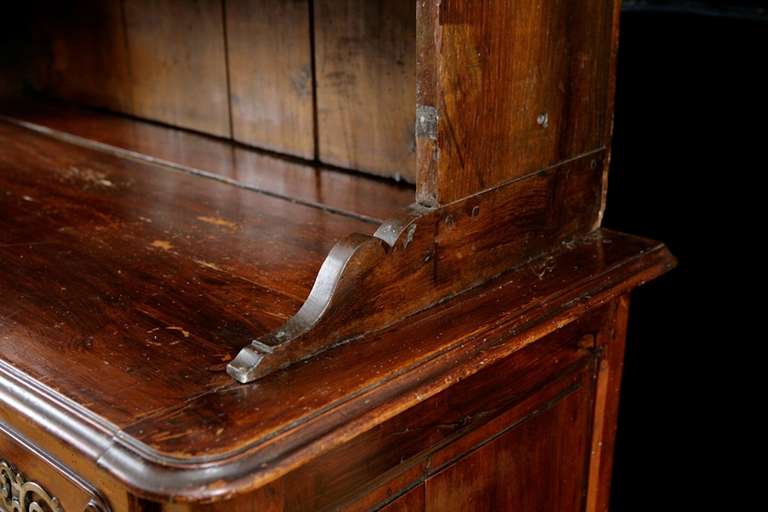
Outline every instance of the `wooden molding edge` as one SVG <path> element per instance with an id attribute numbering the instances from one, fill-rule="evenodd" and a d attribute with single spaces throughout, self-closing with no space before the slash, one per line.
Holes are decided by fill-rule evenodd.
<path id="1" fill-rule="evenodd" d="M 373 236 L 354 234 L 336 244 L 322 265 L 308 298 L 297 313 L 277 330 L 250 343 L 228 365 L 227 372 L 240 383 L 250 382 L 361 335 L 385 328 L 441 301 L 470 289 L 552 248 L 563 240 L 584 235 L 594 230 L 599 216 L 602 193 L 602 172 L 606 151 L 601 148 L 573 159 L 438 208 L 412 207 L 403 217 L 383 223 Z"/>
<path id="2" fill-rule="evenodd" d="M 504 357 L 546 334 L 562 327 L 579 316 L 661 275 L 675 266 L 675 260 L 664 245 L 647 240 L 601 230 L 583 238 L 583 243 L 564 243 L 551 255 L 528 262 L 507 278 L 527 286 L 532 280 L 548 280 L 547 265 L 557 266 L 558 254 L 589 251 L 599 263 L 613 247 L 631 244 L 624 257 L 609 257 L 598 273 L 588 275 L 584 270 L 574 270 L 573 282 L 564 283 L 564 292 L 528 303 L 498 325 L 486 326 L 495 335 L 479 337 L 474 348 L 459 367 L 451 355 L 466 341 L 456 340 L 437 357 L 425 359 L 402 374 L 383 376 L 372 389 L 349 404 L 337 404 L 322 414 L 336 426 L 307 439 L 306 432 L 313 422 L 301 420 L 279 436 L 280 453 L 290 454 L 277 460 L 274 448 L 266 439 L 255 440 L 241 449 L 198 459 L 161 452 L 122 432 L 77 404 L 0 360 L 0 402 L 6 412 L 2 420 L 8 427 L 35 433 L 30 441 L 55 447 L 51 454 L 63 460 L 77 453 L 89 469 L 80 474 L 91 481 L 109 476 L 127 485 L 136 495 L 151 499 L 179 502 L 220 499 L 252 490 L 278 478 L 299 465 L 303 457 L 325 451 L 396 414 L 405 404 L 391 401 L 393 396 L 402 396 L 402 389 L 410 389 L 408 401 L 424 400 L 450 386 L 453 381 L 445 375 L 467 375 L 463 365 L 478 370 L 481 358 L 487 365 L 489 354 L 484 348 L 511 337 L 518 341 L 503 341 L 495 358 Z M 349 415 L 342 411 L 364 400 L 365 406 L 358 421 L 349 423 Z M 424 365 L 434 366 L 440 370 L 424 372 Z M 435 371 L 441 375 L 440 379 L 432 380 Z M 336 429 L 344 425 L 344 436 Z"/>

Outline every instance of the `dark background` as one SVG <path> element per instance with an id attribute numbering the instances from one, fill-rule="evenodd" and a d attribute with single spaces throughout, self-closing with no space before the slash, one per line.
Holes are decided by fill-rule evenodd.
<path id="1" fill-rule="evenodd" d="M 747 436 L 745 412 L 763 402 L 741 403 L 752 378 L 761 372 L 749 369 L 758 339 L 754 317 L 746 311 L 762 305 L 758 280 L 762 260 L 761 204 L 767 200 L 762 192 L 768 136 L 766 121 L 768 86 L 768 23 L 766 2 L 680 2 L 625 2 L 622 17 L 612 166 L 605 223 L 607 227 L 665 241 L 680 261 L 677 269 L 633 293 L 614 471 L 611 512 L 673 510 L 756 510 L 766 505 L 739 503 L 749 491 L 748 473 L 764 471 L 736 462 L 734 453 L 756 461 L 757 444 Z"/>

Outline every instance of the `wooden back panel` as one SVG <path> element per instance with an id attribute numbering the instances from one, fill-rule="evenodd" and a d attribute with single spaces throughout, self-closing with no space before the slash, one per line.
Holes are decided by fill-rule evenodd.
<path id="1" fill-rule="evenodd" d="M 46 35 L 48 43 L 39 59 L 48 63 L 38 81 L 40 90 L 56 97 L 235 140 L 253 146 L 347 168 L 415 182 L 415 6 L 411 0 L 384 1 L 300 0 L 88 0 L 70 3 L 43 2 L 46 8 L 32 14 L 36 28 Z"/>
<path id="2" fill-rule="evenodd" d="M 416 93 L 415 75 L 416 69 L 415 41 L 416 33 L 415 3 L 411 0 L 315 0 L 319 149 L 321 159 L 340 166 L 365 170 L 377 174 L 401 177 L 411 182 L 415 181 L 415 136 L 414 132 Z"/>

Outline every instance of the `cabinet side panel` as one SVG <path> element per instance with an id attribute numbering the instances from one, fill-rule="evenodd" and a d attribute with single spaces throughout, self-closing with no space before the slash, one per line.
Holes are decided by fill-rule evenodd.
<path id="1" fill-rule="evenodd" d="M 415 181 L 416 41 L 416 22 L 415 3 L 411 0 L 374 0 L 362 2 L 358 0 L 314 0 L 316 55 L 319 156 L 323 162 L 386 176 L 400 177 L 411 182 Z"/>
<path id="2" fill-rule="evenodd" d="M 430 96 L 434 104 L 421 106 L 436 109 L 438 151 L 420 151 L 420 158 L 435 158 L 439 162 L 433 167 L 420 162 L 419 169 L 433 169 L 433 179 L 419 177 L 419 196 L 444 204 L 607 145 L 606 127 L 610 122 L 610 93 L 614 32 L 614 0 L 586 0 L 582 2 L 564 2 L 556 0 L 491 0 L 484 2 L 445 0 L 439 3 L 432 28 L 421 18 L 420 23 L 434 34 L 427 42 L 435 47 L 432 63 L 428 58 L 420 59 L 419 67 L 435 67 L 435 93 Z M 430 144 L 428 137 L 419 137 L 419 144 Z M 422 47 L 420 54 L 430 56 Z"/>
<path id="3" fill-rule="evenodd" d="M 231 97 L 233 139 L 243 143 L 310 159 L 315 157 L 312 53 L 309 0 L 231 0 L 226 2 L 226 28 Z"/>
<path id="4" fill-rule="evenodd" d="M 579 388 L 550 408 L 523 422 L 509 431 L 479 447 L 426 481 L 426 510 L 446 512 L 470 511 L 527 510 L 545 512 L 574 511 L 584 510 L 584 494 L 587 478 L 584 462 L 588 456 L 591 413 L 592 386 L 589 373 L 585 373 Z"/>

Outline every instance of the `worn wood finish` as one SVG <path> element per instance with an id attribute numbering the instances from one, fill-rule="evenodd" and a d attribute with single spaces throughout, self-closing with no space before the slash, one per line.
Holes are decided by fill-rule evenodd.
<path id="1" fill-rule="evenodd" d="M 584 510 L 583 495 L 587 480 L 584 463 L 589 448 L 588 437 L 591 419 L 589 407 L 592 398 L 589 375 L 585 375 L 569 395 L 518 425 L 512 425 L 509 431 L 501 430 L 499 437 L 478 440 L 476 449 L 426 481 L 426 510 L 452 512 L 466 511 L 533 510 L 545 512 L 576 511 Z"/>
<path id="2" fill-rule="evenodd" d="M 400 369 L 426 364 L 436 355 L 467 342 L 481 353 L 486 343 L 492 345 L 500 334 L 523 330 L 522 323 L 536 320 L 543 311 L 565 304 L 571 307 L 583 300 L 588 301 L 579 308 L 604 301 L 599 288 L 583 289 L 598 284 L 585 282 L 591 272 L 600 279 L 600 287 L 616 286 L 630 275 L 645 281 L 672 263 L 663 248 L 607 234 L 605 238 L 596 239 L 564 250 L 563 254 L 536 261 L 516 272 L 471 292 L 459 302 L 449 302 L 410 318 L 408 322 L 334 349 L 305 363 L 268 376 L 253 384 L 233 387 L 185 404 L 176 411 L 164 411 L 165 419 L 147 419 L 154 425 L 155 433 L 151 433 L 148 424 L 139 423 L 132 428 L 132 434 L 142 433 L 144 442 L 164 452 L 179 454 L 181 450 L 187 450 L 186 456 L 210 456 L 225 453 L 247 438 L 255 442 L 300 421 L 304 415 L 303 406 L 320 409 L 332 406 L 335 396 L 355 395 L 377 381 L 385 382 Z M 208 417 L 213 423 L 191 427 L 191 423 L 207 410 L 226 409 L 228 417 Z M 227 427 L 232 438 L 212 435 L 220 427 Z M 402 344 L 404 340 L 410 340 L 407 351 L 392 350 Z M 372 374 L 363 370 L 377 360 L 377 370 Z M 295 409 L 285 408 L 286 401 L 303 405 Z M 570 320 L 583 313 L 584 309 L 569 312 Z M 639 260 L 631 261 L 624 259 L 638 257 L 638 250 L 645 253 Z M 471 330 L 463 322 L 473 318 Z M 183 424 L 184 437 L 178 437 L 179 429 Z M 518 341 L 524 345 L 532 340 L 524 338 Z M 556 325 L 547 324 L 543 329 L 555 329 Z"/>
<path id="3" fill-rule="evenodd" d="M 405 172 L 418 136 L 418 202 L 375 228 L 390 196 L 358 184 L 383 182 L 281 159 L 291 169 L 233 143 L 105 115 L 61 115 L 61 109 L 26 110 L 0 123 L 0 457 L 78 510 L 95 497 L 101 507 L 117 511 L 330 510 L 605 510 L 627 315 L 627 293 L 674 266 L 674 257 L 659 243 L 602 229 L 618 2 L 489 1 L 358 2 L 318 0 L 307 3 L 123 0 L 121 15 L 133 110 L 163 122 L 229 137 L 248 137 L 248 116 L 261 107 L 247 91 L 289 98 L 297 63 L 306 61 L 306 22 L 314 15 L 319 154 L 324 159 L 324 135 L 341 142 L 342 165 L 359 165 L 389 175 Z M 284 111 L 307 109 L 304 97 L 269 103 L 280 129 L 268 134 L 285 141 L 297 120 Z M 267 64 L 276 44 L 290 50 L 284 65 L 267 77 L 253 74 Z M 322 179 L 302 180 L 308 169 L 319 176 L 344 176 L 351 181 L 326 198 Z M 269 22 L 255 13 L 267 8 L 286 16 Z M 110 64 L 98 51 L 93 65 Z M 12 481 L 2 492 L 23 487 Z"/>
<path id="4" fill-rule="evenodd" d="M 504 401 L 504 395 L 476 387 L 491 386 L 486 377 L 496 374 L 513 400 L 525 395 L 524 385 L 511 385 L 511 370 L 534 386 L 548 375 L 558 375 L 590 347 L 600 324 L 609 323 L 605 308 L 598 314 L 584 316 L 585 312 L 657 274 L 670 264 L 669 257 L 645 241 L 614 235 L 607 239 L 565 248 L 564 259 L 544 260 L 508 276 L 510 281 L 486 285 L 461 301 L 452 301 L 367 341 L 346 345 L 311 363 L 277 374 L 250 386 L 236 386 L 210 393 L 176 410 L 159 411 L 120 434 L 126 441 L 134 437 L 174 457 L 173 469 L 161 470 L 164 458 L 152 458 L 136 467 L 135 457 L 124 443 L 113 445 L 100 457 L 101 466 L 147 492 L 173 492 L 178 497 L 208 492 L 221 496 L 229 489 L 258 489 L 264 478 L 273 478 L 337 445 L 341 453 L 363 457 L 362 464 L 369 465 L 372 457 L 360 449 L 373 449 L 396 465 L 399 459 L 392 450 L 412 447 L 414 456 L 424 447 L 423 434 L 434 442 L 434 436 L 421 428 L 408 428 L 406 417 L 429 424 L 429 412 L 441 417 L 428 403 L 408 416 L 397 417 L 402 411 L 444 391 L 445 407 L 457 415 L 457 435 L 490 419 L 482 410 L 498 410 L 492 403 L 462 399 L 463 395 Z M 408 444 L 402 436 L 383 436 L 383 430 L 371 431 L 376 437 L 344 447 L 344 442 L 391 418 L 391 432 L 412 432 L 415 437 Z M 245 446 L 254 447 L 235 457 L 211 457 L 224 440 L 230 450 Z M 343 499 L 358 480 L 353 480 L 322 499 Z M 318 468 L 346 470 L 332 454 L 326 462 L 318 461 Z M 203 456 L 220 464 L 198 472 L 193 462 Z M 476 375 L 465 395 L 451 390 L 470 375 Z M 180 451 L 199 447 L 180 471 Z M 565 343 L 575 358 L 548 353 Z M 476 407 L 478 423 L 461 419 L 471 414 L 460 409 L 467 406 Z M 405 339 L 414 340 L 407 351 L 392 350 Z M 548 332 L 558 333 L 550 344 L 536 342 Z M 286 493 L 294 500 L 316 496 L 314 491 L 308 495 L 295 492 Z M 372 441 L 377 438 L 396 442 L 391 448 Z M 537 392 L 530 405 L 550 400 Z M 316 481 L 306 477 L 285 488 L 298 491 L 298 482 Z M 106 404 L 88 404 L 104 415 Z M 379 362 L 374 373 L 364 371 L 374 360 Z M 485 330 L 468 329 L 470 318 Z M 522 358 L 501 363 L 512 353 Z M 449 434 L 438 423 L 435 434 Z M 177 487 L 172 491 L 166 486 L 189 485 L 188 491 Z M 217 482 L 206 491 L 202 481 Z M 509 371 L 492 366 L 496 363 L 508 365 Z M 351 403 L 339 398 L 347 396 L 355 397 Z M 558 364 L 543 364 L 544 359 Z"/>
<path id="5" fill-rule="evenodd" d="M 422 128 L 419 132 L 419 200 L 429 204 L 444 204 L 589 151 L 608 146 L 607 130 L 612 118 L 609 98 L 616 28 L 613 22 L 615 0 L 591 0 L 583 2 L 497 0 L 485 2 L 442 1 L 430 0 L 420 3 L 419 18 L 419 117 Z"/>
<path id="6" fill-rule="evenodd" d="M 309 0 L 237 0 L 225 2 L 226 12 L 227 59 L 229 67 L 233 138 L 247 144 L 311 159 L 315 158 L 315 132 L 313 66 Z"/>
<path id="7" fill-rule="evenodd" d="M 415 137 L 414 132 L 416 87 L 415 82 L 416 57 L 414 52 L 416 35 L 415 4 L 410 0 L 376 0 L 361 2 L 357 0 L 314 0 L 315 19 L 319 156 L 323 161 L 344 167 L 359 169 L 387 176 L 394 176 L 415 182 Z"/>
<path id="8" fill-rule="evenodd" d="M 137 116 L 220 136 L 231 135 L 222 0 L 166 0 L 159 2 L 148 0 L 123 0 L 129 64 L 130 68 L 132 101 L 130 113 Z"/>
<path id="9" fill-rule="evenodd" d="M 17 101 L 0 105 L 0 115 L 35 130 L 78 144 L 93 147 L 133 158 L 164 164 L 191 172 L 204 174 L 276 196 L 324 208 L 352 217 L 378 222 L 397 216 L 414 201 L 414 188 L 388 180 L 370 179 L 366 176 L 285 158 L 198 134 L 115 115 L 48 102 Z"/>
<path id="10" fill-rule="evenodd" d="M 499 432 L 523 422 L 541 410 L 571 393 L 588 374 L 593 362 L 590 346 L 582 342 L 583 336 L 592 339 L 607 317 L 602 310 L 593 313 L 510 357 L 488 362 L 487 374 L 467 376 L 452 386 L 395 417 L 284 477 L 287 488 L 302 489 L 297 498 L 286 494 L 285 504 L 286 510 L 300 510 L 304 507 L 315 510 L 332 509 L 348 501 L 351 492 L 370 492 L 369 486 L 385 475 L 394 496 L 418 482 L 427 481 L 427 492 L 432 478 Z M 373 509 L 390 500 L 390 495 L 373 504 Z M 582 416 L 588 420 L 591 414 L 586 406 Z M 408 469 L 412 466 L 421 470 L 415 475 Z M 349 508 L 355 509 L 356 496 Z M 581 435 L 587 438 L 588 428 Z M 447 510 L 444 506 L 432 510 Z"/>
<path id="11" fill-rule="evenodd" d="M 0 316 L 6 341 L 2 357 L 31 374 L 62 387 L 71 382 L 71 397 L 93 402 L 106 401 L 121 412 L 111 420 L 117 423 L 129 421 L 190 394 L 229 382 L 223 370 L 226 363 L 247 340 L 277 328 L 300 307 L 329 248 L 350 231 L 370 231 L 375 225 L 184 173 L 71 145 L 0 122 L 0 201 L 3 213 L 0 219 L 1 296 L 17 298 L 0 303 Z M 87 374 L 63 368 L 60 355 Z M 168 393 L 158 393 L 156 377 L 167 384 Z M 105 367 L 118 373 L 107 379 L 101 377 Z M 189 347 L 186 358 L 172 348 Z"/>
<path id="12" fill-rule="evenodd" d="M 497 189 L 433 210 L 415 210 L 409 217 L 383 224 L 373 236 L 352 235 L 335 246 L 324 263 L 308 299 L 294 317 L 276 331 L 257 339 L 242 351 L 228 367 L 230 374 L 241 382 L 247 382 L 318 353 L 335 343 L 396 322 L 445 298 L 472 287 L 540 252 L 552 250 L 559 242 L 589 233 L 597 221 L 602 182 L 602 152 L 597 152 L 524 179 L 509 182 Z"/>

